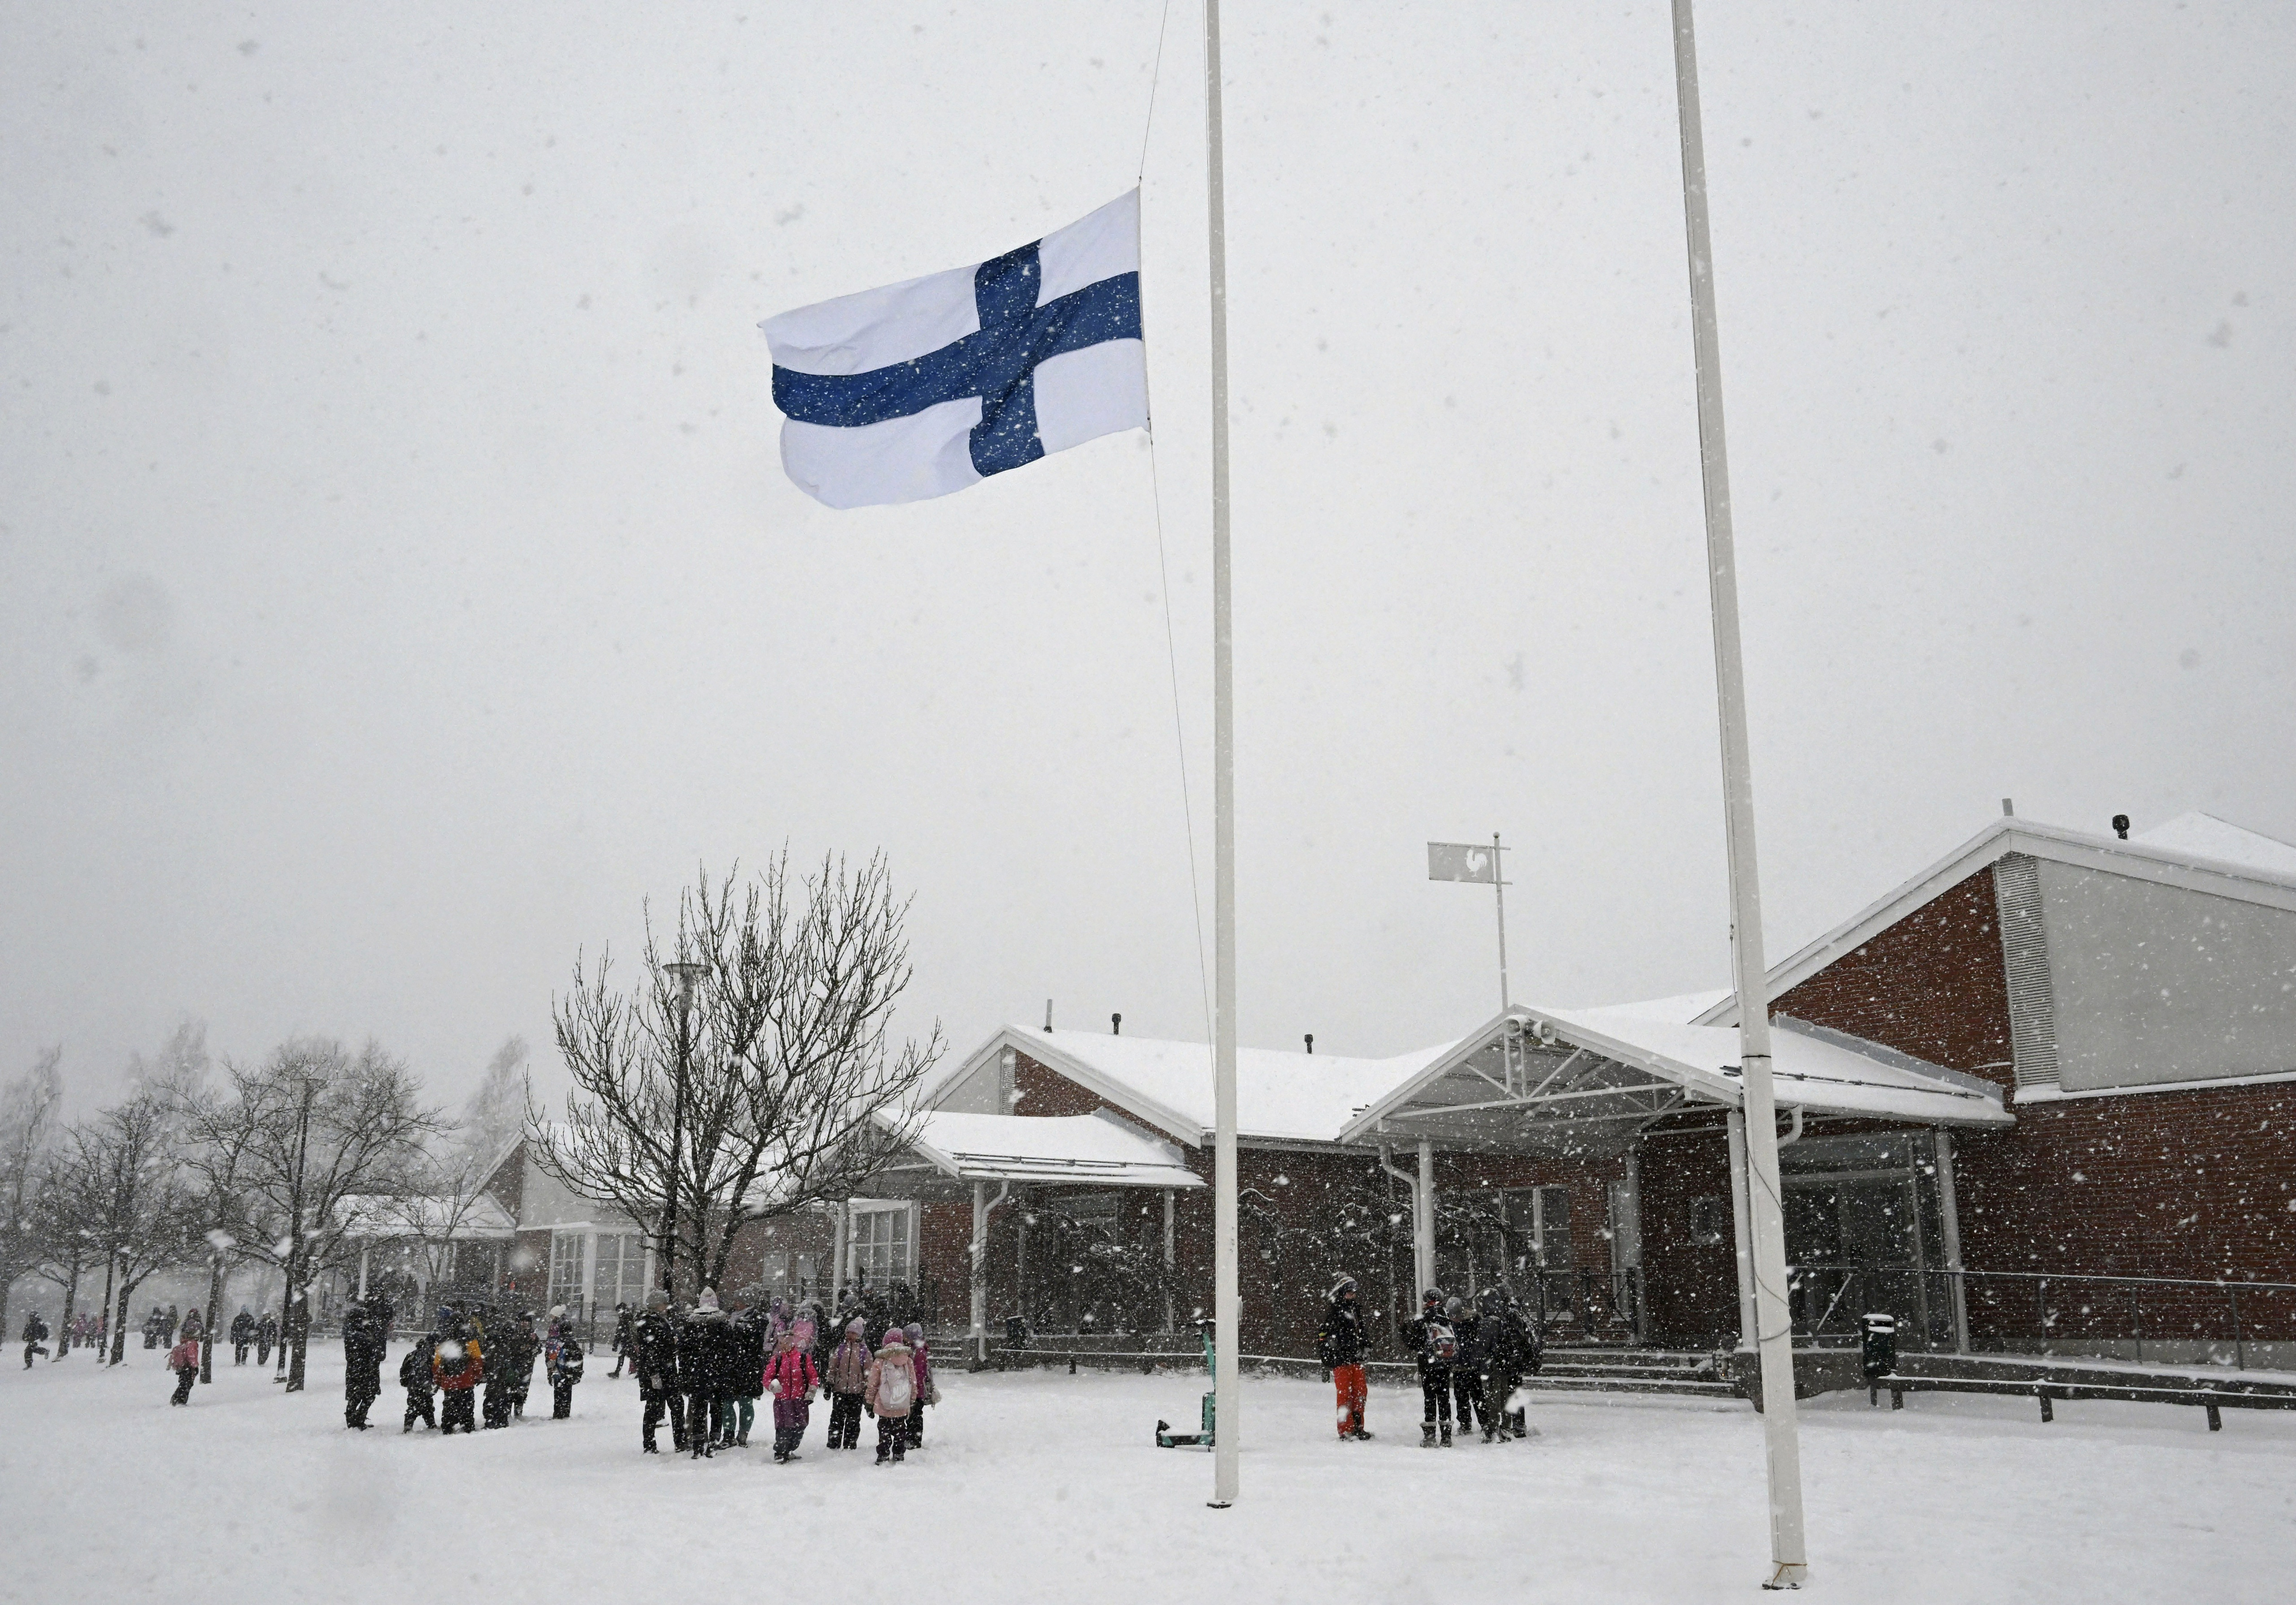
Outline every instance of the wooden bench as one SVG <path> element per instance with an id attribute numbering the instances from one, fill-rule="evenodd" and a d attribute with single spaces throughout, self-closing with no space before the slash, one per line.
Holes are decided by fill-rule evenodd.
<path id="1" fill-rule="evenodd" d="M 1890 1375 L 1869 1382 L 1869 1403 L 1877 1404 L 1879 1393 L 1885 1388 L 1890 1395 L 1892 1410 L 1902 1409 L 1905 1392 L 1941 1391 L 2034 1397 L 2044 1422 L 2053 1421 L 2054 1402 L 2094 1399 L 2191 1405 L 2204 1409 L 2210 1431 L 2221 1430 L 2221 1410 L 2226 1408 L 2296 1409 L 2296 1389 L 2262 1388 L 2253 1385 L 2200 1383 L 2177 1386 Z"/>

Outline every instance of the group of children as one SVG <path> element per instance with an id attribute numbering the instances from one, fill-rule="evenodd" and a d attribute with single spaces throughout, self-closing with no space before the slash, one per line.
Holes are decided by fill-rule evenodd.
<path id="1" fill-rule="evenodd" d="M 440 1308 L 432 1331 L 417 1339 L 401 1362 L 398 1378 L 406 1396 L 401 1432 L 411 1432 L 417 1420 L 445 1435 L 476 1432 L 481 1418 L 488 1430 L 507 1428 L 514 1418 L 522 1419 L 537 1356 L 553 1396 L 552 1420 L 570 1418 L 573 1389 L 583 1380 L 587 1360 L 574 1324 L 562 1306 L 552 1308 L 546 1334 L 537 1339 L 533 1311 L 505 1312 L 493 1317 L 494 1333 L 489 1338 L 486 1314 L 461 1315 L 451 1306 Z M 356 1380 L 347 1382 L 348 1424 L 363 1429 L 369 1388 Z M 374 1344 L 374 1363 L 380 1363 L 381 1349 L 371 1331 L 356 1333 L 347 1317 L 345 1331 L 347 1352 L 357 1342 L 361 1351 L 352 1356 L 355 1367 L 366 1362 L 366 1345 Z"/>
<path id="2" fill-rule="evenodd" d="M 1454 1440 L 1454 1413 L 1462 1437 L 1474 1433 L 1479 1419 L 1484 1443 L 1497 1443 L 1528 1437 L 1527 1413 L 1515 1400 L 1524 1377 L 1539 1369 L 1541 1348 L 1538 1327 L 1515 1299 L 1498 1288 L 1485 1290 L 1474 1304 L 1432 1288 L 1423 1295 L 1421 1316 L 1406 1328 L 1421 1381 L 1423 1410 L 1422 1447 L 1450 1446 Z M 1374 1436 L 1364 1427 L 1367 1388 L 1364 1363 L 1371 1346 L 1354 1279 L 1342 1277 L 1331 1290 L 1329 1308 L 1318 1338 L 1318 1357 L 1336 1385 L 1339 1435 L 1342 1440 L 1368 1440 Z"/>
<path id="3" fill-rule="evenodd" d="M 750 1400 L 772 1398 L 775 1461 L 783 1463 L 800 1457 L 816 1390 L 829 1402 L 828 1447 L 857 1449 L 865 1412 L 877 1421 L 877 1464 L 902 1463 L 908 1450 L 923 1446 L 923 1406 L 938 1401 L 922 1324 L 885 1324 L 873 1343 L 868 1316 L 853 1314 L 831 1340 L 817 1306 L 808 1305 L 792 1313 L 776 1299 L 761 1317 L 754 1309 L 721 1310 L 715 1290 L 705 1289 L 691 1311 L 674 1312 L 661 1291 L 651 1293 L 619 1347 L 636 1375 L 644 1404 L 642 1451 L 658 1454 L 657 1428 L 667 1415 L 676 1448 L 700 1456 L 747 1443 Z"/>

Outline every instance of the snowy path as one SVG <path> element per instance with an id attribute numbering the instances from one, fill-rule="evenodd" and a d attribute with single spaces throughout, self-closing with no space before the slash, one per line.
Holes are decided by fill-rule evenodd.
<path id="1" fill-rule="evenodd" d="M 1242 1505 L 1208 1511 L 1209 1457 L 1150 1445 L 1154 1420 L 1193 1421 L 1194 1379 L 947 1373 L 924 1453 L 898 1471 L 823 1451 L 819 1408 L 803 1462 L 777 1468 L 759 1446 L 702 1462 L 637 1455 L 634 1388 L 598 1372 L 577 1392 L 577 1418 L 451 1440 L 398 1432 L 398 1389 L 387 1387 L 373 1433 L 342 1429 L 338 1357 L 316 1355 L 311 1392 L 284 1398 L 265 1372 L 224 1368 L 188 1409 L 170 1410 L 159 1355 L 133 1348 L 118 1372 L 81 1361 L 0 1370 L 0 1599 L 166 1600 L 171 1605 L 483 1598 L 490 1605 L 775 1593 L 784 1579 L 861 1600 L 1371 1601 L 1687 1601 L 1749 1598 L 1763 1558 L 1758 1418 L 1742 1407 L 1694 1401 L 1541 1399 L 1529 1445 L 1418 1450 L 1415 1395 L 1374 1389 L 1372 1445 L 1329 1442 L 1328 1395 L 1307 1381 L 1248 1381 Z M 2296 1522 L 2296 1413 L 2232 1412 L 2214 1436 L 2194 1409 L 2074 1403 L 2043 1428 L 2027 1403 L 1930 1395 L 1894 1415 L 1841 1396 L 1805 1407 L 1813 1559 L 1820 1597 L 1864 1602 L 2284 1601 Z"/>

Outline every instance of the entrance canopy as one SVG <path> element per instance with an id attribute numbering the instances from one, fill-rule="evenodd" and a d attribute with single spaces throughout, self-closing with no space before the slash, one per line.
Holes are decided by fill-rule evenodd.
<path id="1" fill-rule="evenodd" d="M 1054 1184 L 1109 1188 L 1196 1189 L 1205 1184 L 1185 1164 L 1178 1149 L 1107 1115 L 1033 1117 L 931 1110 L 922 1117 L 906 1163 L 898 1163 L 884 1173 L 873 1190 L 893 1196 L 953 1197 L 968 1183 Z"/>
<path id="2" fill-rule="evenodd" d="M 1514 1006 L 1455 1045 L 1407 1080 L 1357 1112 L 1340 1134 L 1343 1142 L 1431 1142 L 1446 1148 L 1562 1157 L 1604 1157 L 1624 1152 L 1644 1127 L 1678 1113 L 1742 1107 L 1737 1029 L 1687 1023 L 1687 1016 L 1712 1003 L 1710 996 L 1579 1011 Z M 1928 1126 L 2005 1126 L 2014 1123 L 1994 1085 L 1848 1036 L 1780 1017 L 1772 1038 L 1776 1105 L 1816 1115 L 1864 1117 Z"/>

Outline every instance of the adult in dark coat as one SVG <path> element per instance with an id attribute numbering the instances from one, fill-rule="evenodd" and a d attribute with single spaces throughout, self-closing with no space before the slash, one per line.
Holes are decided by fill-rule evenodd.
<path id="1" fill-rule="evenodd" d="M 727 1369 L 724 1381 L 729 1405 L 720 1428 L 719 1443 L 726 1446 L 746 1446 L 754 1419 L 757 1400 L 764 1396 L 763 1378 L 767 1349 L 767 1316 L 753 1303 L 739 1309 L 729 1318 L 727 1336 Z"/>
<path id="2" fill-rule="evenodd" d="M 644 1453 L 658 1453 L 656 1432 L 665 1413 L 668 1416 L 675 1450 L 685 1448 L 685 1426 L 678 1380 L 678 1331 L 665 1294 L 658 1290 L 647 1294 L 644 1307 L 632 1322 L 629 1358 L 644 1404 L 642 1442 Z"/>
<path id="3" fill-rule="evenodd" d="M 380 1369 L 385 1356 L 385 1339 L 376 1329 L 371 1311 L 356 1298 L 346 1306 L 341 1324 L 346 1363 L 345 1392 L 347 1428 L 362 1430 L 369 1428 L 368 1413 L 381 1390 Z"/>
<path id="4" fill-rule="evenodd" d="M 1513 1437 L 1510 1398 L 1519 1386 L 1527 1364 L 1529 1342 L 1501 1290 L 1494 1288 L 1482 1294 L 1477 1331 L 1486 1387 L 1481 1408 L 1484 1441 L 1503 1441 Z"/>
<path id="5" fill-rule="evenodd" d="M 257 1362 L 258 1365 L 269 1364 L 271 1350 L 279 1343 L 279 1328 L 276 1317 L 267 1311 L 258 1322 L 256 1330 Z"/>
<path id="6" fill-rule="evenodd" d="M 505 1428 L 529 1380 L 536 1348 L 530 1322 L 515 1312 L 504 1311 L 486 1321 L 482 1330 L 486 1359 L 486 1375 L 482 1412 L 483 1425 L 489 1429 Z"/>
<path id="7" fill-rule="evenodd" d="M 254 1342 L 258 1333 L 258 1322 L 247 1306 L 243 1306 L 234 1320 L 229 1330 L 234 1364 L 243 1366 L 247 1362 L 248 1350 Z"/>
<path id="8" fill-rule="evenodd" d="M 616 1306 L 616 1322 L 613 1330 L 612 1343 L 616 1363 L 611 1376 L 619 1377 L 629 1356 L 636 1314 L 626 1301 Z"/>
<path id="9" fill-rule="evenodd" d="M 505 1373 L 505 1425 L 509 1416 L 522 1417 L 531 1384 L 534 1366 L 541 1347 L 541 1340 L 535 1329 L 535 1312 L 521 1308 L 506 1328 L 498 1350 Z"/>
<path id="10" fill-rule="evenodd" d="M 705 1288 L 685 1322 L 678 1347 L 681 1382 L 686 1403 L 686 1447 L 694 1457 L 711 1456 L 725 1419 L 731 1382 L 732 1337 L 727 1316 L 720 1307 L 714 1290 Z"/>
<path id="11" fill-rule="evenodd" d="M 144 1347 L 148 1350 L 160 1347 L 160 1340 L 169 1329 L 168 1318 L 162 1307 L 155 1304 L 143 1324 Z"/>

